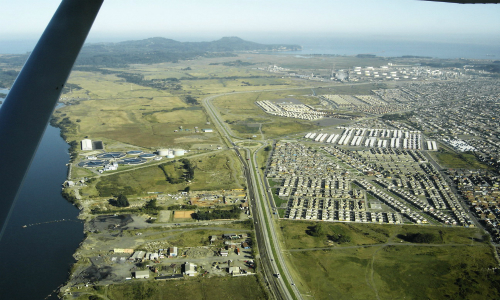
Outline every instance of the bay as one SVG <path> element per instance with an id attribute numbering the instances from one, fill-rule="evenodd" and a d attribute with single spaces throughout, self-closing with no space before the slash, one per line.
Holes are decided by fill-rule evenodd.
<path id="1" fill-rule="evenodd" d="M 78 210 L 61 196 L 61 185 L 66 179 L 67 169 L 66 165 L 69 160 L 68 145 L 60 136 L 60 129 L 48 126 L 45 132 L 34 159 L 27 174 L 0 245 L 0 269 L 4 274 L 0 283 L 0 294 L 3 299 L 45 299 L 49 294 L 53 295 L 49 299 L 57 299 L 55 290 L 67 280 L 69 270 L 74 261 L 72 255 L 83 239 L 83 224 L 77 220 Z"/>
<path id="2" fill-rule="evenodd" d="M 286 52 L 285 54 L 307 55 L 318 54 L 344 55 L 351 56 L 359 54 L 372 54 L 383 57 L 399 57 L 407 55 L 428 57 L 446 59 L 455 59 L 459 58 L 496 60 L 500 59 L 500 44 L 484 44 L 456 42 L 420 41 L 383 39 L 352 37 L 302 37 L 298 36 L 293 38 L 286 38 L 279 42 L 298 44 L 302 46 L 302 51 L 298 51 Z"/>

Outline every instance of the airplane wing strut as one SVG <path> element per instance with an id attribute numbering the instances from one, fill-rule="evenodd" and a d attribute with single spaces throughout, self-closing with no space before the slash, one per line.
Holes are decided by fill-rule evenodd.
<path id="1" fill-rule="evenodd" d="M 48 123 L 75 61 L 104 0 L 63 0 L 18 76 L 0 110 L 0 223 L 1 228 L 0 236 L 1 240 L 15 199 Z M 40 195 L 41 202 L 44 195 Z"/>

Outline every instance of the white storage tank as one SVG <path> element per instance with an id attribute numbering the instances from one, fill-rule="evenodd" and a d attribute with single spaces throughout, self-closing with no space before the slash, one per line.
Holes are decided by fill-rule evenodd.
<path id="1" fill-rule="evenodd" d="M 176 157 L 172 154 L 169 154 L 165 156 L 168 158 L 172 158 Z"/>
<path id="2" fill-rule="evenodd" d="M 159 156 L 165 156 L 169 155 L 170 151 L 167 149 L 158 149 L 157 152 Z"/>
<path id="3" fill-rule="evenodd" d="M 183 156 L 185 153 L 186 152 L 182 149 L 174 149 L 173 151 L 173 155 L 178 156 Z"/>

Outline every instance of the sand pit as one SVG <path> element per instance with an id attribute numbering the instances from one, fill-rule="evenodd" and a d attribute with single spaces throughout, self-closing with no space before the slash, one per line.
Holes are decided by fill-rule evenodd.
<path id="1" fill-rule="evenodd" d="M 174 219 L 189 219 L 193 218 L 190 216 L 196 211 L 175 211 L 174 215 Z"/>

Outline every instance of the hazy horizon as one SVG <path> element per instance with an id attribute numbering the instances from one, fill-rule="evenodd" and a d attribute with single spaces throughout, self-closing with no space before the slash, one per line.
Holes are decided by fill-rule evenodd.
<path id="1" fill-rule="evenodd" d="M 227 36 L 236 36 L 257 42 L 300 43 L 296 38 L 329 36 L 342 37 L 358 37 L 386 40 L 405 40 L 484 44 L 500 44 L 500 5 L 464 5 L 413 0 L 366 0 L 344 1 L 318 0 L 311 2 L 295 0 L 218 0 L 214 2 L 195 0 L 171 3 L 159 0 L 136 1 L 128 0 L 105 0 L 88 38 L 88 42 L 98 42 L 107 41 L 114 42 L 160 36 L 181 41 L 201 41 L 214 40 Z M 7 2 L 2 4 L 2 18 L 0 18 L 0 41 L 18 41 L 37 40 L 45 28 L 60 3 L 60 0 L 26 0 L 21 2 Z"/>
<path id="2" fill-rule="evenodd" d="M 226 37 L 235 36 L 243 39 L 249 41 L 266 44 L 276 43 L 287 44 L 298 44 L 302 46 L 311 42 L 316 43 L 322 40 L 328 41 L 332 39 L 358 41 L 362 40 L 371 41 L 412 42 L 437 43 L 448 44 L 479 45 L 500 46 L 500 40 L 485 35 L 469 36 L 455 36 L 447 35 L 447 40 L 439 36 L 424 36 L 420 35 L 406 36 L 382 34 L 373 35 L 365 34 L 355 34 L 329 33 L 297 34 L 293 32 L 269 33 L 263 33 L 259 32 L 251 33 L 215 33 L 204 35 L 197 33 L 186 33 L 158 34 L 145 32 L 145 33 L 129 35 L 97 35 L 89 36 L 86 43 L 114 43 L 132 40 L 140 40 L 155 37 L 159 37 L 176 40 L 182 42 L 201 42 L 214 41 Z M 38 40 L 38 37 L 21 37 L 14 39 L 2 38 L 0 35 L 0 54 L 23 54 L 32 50 Z"/>

